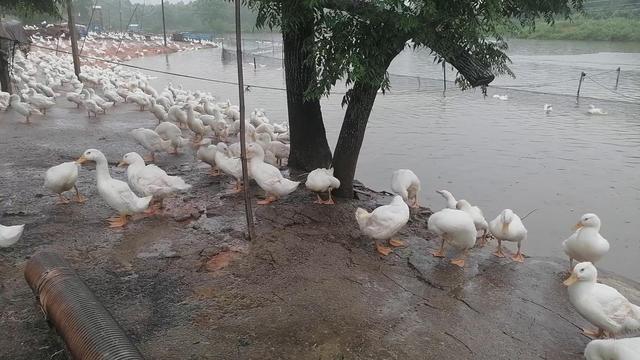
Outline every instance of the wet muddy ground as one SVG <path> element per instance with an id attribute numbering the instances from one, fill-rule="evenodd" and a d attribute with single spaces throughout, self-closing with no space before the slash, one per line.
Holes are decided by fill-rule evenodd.
<path id="1" fill-rule="evenodd" d="M 62 345 L 41 314 L 22 274 L 28 257 L 41 250 L 56 251 L 68 259 L 148 359 L 580 359 L 588 339 L 580 334 L 580 327 L 589 325 L 571 307 L 561 281 L 566 277 L 567 260 L 528 257 L 523 265 L 491 256 L 494 245 L 474 250 L 464 271 L 428 254 L 439 245 L 425 227 L 429 209 L 417 211 L 401 235 L 409 245 L 382 259 L 374 252 L 372 242 L 361 236 L 353 216 L 356 206 L 371 209 L 390 200 L 384 195 L 361 188 L 360 200 L 338 202 L 336 206 L 313 205 L 314 196 L 302 188 L 280 202 L 255 208 L 257 237 L 253 243 L 246 239 L 242 196 L 231 193 L 232 181 L 227 177 L 210 177 L 206 166 L 196 163 L 191 148 L 179 156 L 161 155 L 157 163 L 171 174 L 183 176 L 193 187 L 192 191 L 169 202 L 168 214 L 135 221 L 119 232 L 107 228 L 106 218 L 113 214 L 97 193 L 93 166 L 84 166 L 77 185 L 89 199 L 85 204 L 55 205 L 56 199 L 41 186 L 46 168 L 79 157 L 86 148 L 98 148 L 108 156 L 113 176 L 124 180 L 124 170 L 114 166 L 125 152 L 142 150 L 127 134 L 132 128 L 155 126 L 153 115 L 136 111 L 132 105 L 119 105 L 112 113 L 93 120 L 61 99 L 46 119 L 36 118 L 27 126 L 12 111 L 0 114 L 0 220 L 4 224 L 27 223 L 23 239 L 13 248 L 0 249 L 0 335 L 0 354 L 0 359 L 66 359 Z M 634 302 L 640 302 L 640 284 L 602 273 L 602 281 L 614 285 Z"/>

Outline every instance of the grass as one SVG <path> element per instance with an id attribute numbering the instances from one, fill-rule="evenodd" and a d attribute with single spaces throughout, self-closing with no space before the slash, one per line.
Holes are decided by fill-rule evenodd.
<path id="1" fill-rule="evenodd" d="M 542 24 L 537 25 L 535 31 L 531 31 L 523 29 L 515 32 L 513 35 L 518 38 L 556 40 L 590 40 L 613 41 L 623 41 L 640 42 L 640 18 L 630 18 L 616 17 L 605 19 L 597 19 L 582 17 L 578 17 L 570 21 L 556 21 L 554 25 Z"/>

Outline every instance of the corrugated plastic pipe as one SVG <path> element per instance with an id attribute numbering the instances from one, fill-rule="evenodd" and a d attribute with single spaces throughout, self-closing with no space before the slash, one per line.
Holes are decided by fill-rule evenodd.
<path id="1" fill-rule="evenodd" d="M 65 342 L 67 349 L 73 359 L 84 360 L 129 360 L 144 359 L 142 355 L 108 311 L 99 301 L 89 288 L 65 260 L 58 255 L 53 253 L 42 252 L 33 256 L 28 262 L 25 269 L 25 276 L 26 280 L 36 296 L 45 315 Z"/>

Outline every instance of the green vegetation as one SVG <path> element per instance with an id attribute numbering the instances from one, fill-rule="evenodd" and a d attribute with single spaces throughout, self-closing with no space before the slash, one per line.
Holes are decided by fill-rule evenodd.
<path id="1" fill-rule="evenodd" d="M 165 0 L 165 15 L 167 32 L 184 31 L 219 33 L 231 31 L 235 29 L 233 2 L 222 0 L 197 0 L 189 3 L 170 3 Z M 115 31 L 126 30 L 128 22 L 141 25 L 143 32 L 162 33 L 162 14 L 160 5 L 135 4 L 128 0 L 99 0 L 97 5 L 101 6 L 102 23 L 106 31 Z M 25 24 L 39 24 L 43 21 L 54 23 L 62 20 L 54 15 L 47 15 L 32 9 L 46 9 L 46 7 L 36 7 L 32 6 L 29 11 L 8 11 L 8 13 L 20 18 Z M 73 0 L 74 11 L 77 23 L 87 25 L 91 18 L 92 8 L 96 0 Z M 243 8 L 241 13 L 244 31 L 255 31 L 256 16 L 248 8 Z M 99 16 L 95 14 L 91 24 L 100 24 Z M 0 0 L 0 10 L 3 2 L 15 0 Z M 34 0 L 37 5 L 46 0 Z M 61 3 L 57 0 L 49 3 Z M 60 14 L 66 14 L 63 8 Z"/>
<path id="2" fill-rule="evenodd" d="M 604 19 L 598 19 L 581 16 L 569 21 L 565 20 L 561 21 L 556 21 L 554 25 L 543 24 L 536 27 L 535 31 L 521 30 L 515 32 L 514 36 L 520 38 L 558 40 L 592 40 L 615 41 L 640 41 L 640 17 L 634 18 L 617 17 Z"/>
<path id="3" fill-rule="evenodd" d="M 556 21 L 554 25 L 544 24 L 536 27 L 534 31 L 518 28 L 511 30 L 512 35 L 519 38 L 559 40 L 591 40 L 614 41 L 640 41 L 640 0 L 585 0 L 583 6 L 583 12 L 574 11 L 571 20 L 564 19 Z"/>

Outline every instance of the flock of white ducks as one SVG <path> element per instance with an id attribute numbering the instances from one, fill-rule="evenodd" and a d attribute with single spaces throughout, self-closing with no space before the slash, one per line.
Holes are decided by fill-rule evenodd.
<path id="1" fill-rule="evenodd" d="M 96 162 L 96 180 L 98 192 L 105 202 L 118 213 L 109 220 L 109 227 L 124 227 L 130 216 L 146 212 L 152 214 L 162 209 L 163 199 L 176 193 L 188 191 L 192 187 L 179 177 L 167 175 L 160 167 L 144 163 L 155 160 L 158 152 L 177 153 L 190 142 L 197 146 L 196 158 L 210 165 L 212 175 L 226 174 L 236 180 L 234 191 L 241 191 L 243 185 L 238 134 L 240 121 L 238 108 L 228 102 L 216 103 L 213 97 L 203 92 L 191 92 L 168 85 L 161 93 L 154 89 L 143 75 L 121 69 L 85 66 L 80 82 L 73 75 L 70 59 L 45 52 L 34 52 L 29 60 L 17 54 L 13 76 L 19 95 L 0 94 L 0 105 L 12 108 L 29 122 L 32 115 L 43 115 L 56 104 L 56 94 L 52 88 L 73 88 L 65 94 L 68 101 L 96 116 L 107 114 L 106 110 L 121 102 L 135 103 L 141 111 L 147 110 L 157 118 L 159 123 L 154 129 L 139 128 L 131 131 L 131 137 L 150 153 L 145 158 L 134 152 L 125 153 L 119 165 L 126 166 L 128 183 L 111 177 L 106 156 L 97 149 L 87 149 L 78 160 L 54 166 L 45 173 L 45 187 L 58 196 L 58 203 L 71 202 L 62 193 L 75 189 L 75 202 L 85 202 L 76 185 L 79 164 L 91 161 Z M 562 244 L 572 266 L 574 260 L 580 261 L 564 284 L 569 287 L 570 300 L 581 314 L 598 329 L 586 332 L 590 336 L 616 336 L 640 330 L 640 309 L 611 287 L 597 283 L 597 269 L 592 265 L 608 252 L 610 243 L 599 234 L 600 220 L 595 214 L 584 214 L 575 232 Z M 491 222 L 487 222 L 480 208 L 463 199 L 457 200 L 448 190 L 438 190 L 446 201 L 446 208 L 432 214 L 428 220 L 428 229 L 441 238 L 441 246 L 432 256 L 445 257 L 445 243 L 462 253 L 450 263 L 464 268 L 467 253 L 477 244 L 483 245 L 489 233 L 498 240 L 498 246 L 494 256 L 503 257 L 502 241 L 515 242 L 518 250 L 511 258 L 519 263 L 525 261 L 520 247 L 527 238 L 527 231 L 520 217 L 510 209 L 503 210 Z M 295 191 L 300 183 L 284 178 L 279 168 L 289 154 L 287 125 L 270 122 L 263 110 L 255 109 L 247 122 L 247 153 L 250 177 L 265 191 L 267 197 L 258 204 L 268 204 Z M 417 207 L 421 187 L 420 180 L 410 169 L 399 169 L 392 174 L 391 189 L 397 194 L 388 205 L 381 206 L 370 212 L 358 207 L 354 216 L 363 234 L 374 239 L 377 251 L 384 256 L 406 244 L 396 236 L 410 218 L 410 207 Z M 333 169 L 317 169 L 308 174 L 305 187 L 318 195 L 315 203 L 334 204 L 330 191 L 340 187 L 340 181 L 333 176 Z M 589 359 L 609 358 L 601 354 L 623 353 L 629 349 L 637 349 L 637 339 L 623 339 L 619 347 L 609 341 L 593 341 L 585 351 Z M 23 233 L 24 225 L 0 226 L 0 248 L 14 245 Z M 588 112 L 595 114 L 605 113 L 593 106 Z M 36 74 L 45 79 L 44 83 L 36 81 Z M 183 130 L 193 133 L 191 141 Z M 328 194 L 326 201 L 319 196 L 324 193 Z M 550 112 L 551 106 L 545 106 L 545 111 Z M 101 90 L 102 95 L 97 95 L 95 89 Z"/>

